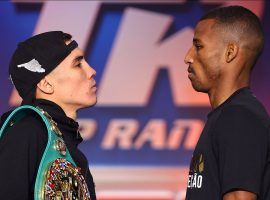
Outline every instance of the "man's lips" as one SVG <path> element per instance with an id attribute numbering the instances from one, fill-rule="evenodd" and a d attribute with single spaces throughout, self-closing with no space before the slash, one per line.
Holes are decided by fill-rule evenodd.
<path id="1" fill-rule="evenodd" d="M 97 81 L 93 80 L 91 88 L 96 87 L 96 82 Z"/>
<path id="2" fill-rule="evenodd" d="M 91 89 L 96 91 L 97 90 L 97 86 L 95 81 L 94 83 L 91 87 Z"/>
<path id="3" fill-rule="evenodd" d="M 194 75 L 194 71 L 192 67 L 190 66 L 189 66 L 187 71 L 189 72 L 187 73 L 193 73 Z"/>
<path id="4" fill-rule="evenodd" d="M 191 80 L 194 76 L 195 74 L 193 69 L 190 65 L 187 70 L 188 72 L 188 78 Z"/>

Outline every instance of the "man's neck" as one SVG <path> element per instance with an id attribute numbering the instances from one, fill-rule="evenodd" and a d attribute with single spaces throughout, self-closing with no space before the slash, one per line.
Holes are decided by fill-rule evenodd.
<path id="1" fill-rule="evenodd" d="M 77 118 L 77 111 L 75 109 L 69 108 L 68 108 L 64 106 L 59 105 L 64 111 L 67 117 L 72 118 L 70 119 L 76 120 Z"/>
<path id="2" fill-rule="evenodd" d="M 216 108 L 217 107 L 223 103 L 235 92 L 241 88 L 250 86 L 249 85 L 249 81 L 242 81 L 238 83 L 236 81 L 232 81 L 226 80 L 228 81 L 222 81 L 218 82 L 221 84 L 217 84 L 216 87 L 215 87 L 208 92 L 209 100 L 210 98 L 210 103 L 212 108 Z"/>
<path id="3" fill-rule="evenodd" d="M 233 65 L 227 65 L 223 67 L 224 71 L 220 74 L 219 78 L 213 86 L 208 92 L 208 94 L 212 108 L 216 108 L 217 107 L 227 100 L 232 94 L 241 88 L 250 86 L 250 67 L 246 66 L 246 63 L 240 62 L 239 60 L 239 62 Z"/>
<path id="4" fill-rule="evenodd" d="M 77 109 L 72 108 L 74 107 L 68 106 L 67 106 L 63 104 L 62 103 L 57 101 L 57 100 L 49 98 L 44 98 L 38 97 L 36 98 L 44 99 L 54 102 L 56 104 L 61 107 L 64 112 L 66 116 L 74 120 L 78 119 L 77 118 Z"/>

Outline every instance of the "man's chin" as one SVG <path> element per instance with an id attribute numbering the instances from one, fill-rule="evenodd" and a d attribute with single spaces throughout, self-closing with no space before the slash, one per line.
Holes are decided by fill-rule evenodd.
<path id="1" fill-rule="evenodd" d="M 80 105 L 80 108 L 78 109 L 82 109 L 91 107 L 95 106 L 97 102 L 97 98 L 93 99 L 92 99 L 86 102 L 78 104 Z"/>
<path id="2" fill-rule="evenodd" d="M 96 105 L 97 103 L 97 97 L 89 102 L 87 107 L 91 107 Z"/>
<path id="3" fill-rule="evenodd" d="M 193 88 L 196 92 L 207 93 L 207 90 L 201 86 L 192 82 L 191 83 Z"/>

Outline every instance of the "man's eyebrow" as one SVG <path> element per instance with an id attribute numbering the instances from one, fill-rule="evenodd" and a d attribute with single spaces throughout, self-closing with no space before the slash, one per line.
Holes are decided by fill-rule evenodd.
<path id="1" fill-rule="evenodd" d="M 72 62 L 76 63 L 74 62 L 79 62 L 84 59 L 84 56 L 82 55 L 78 56 L 74 59 L 74 61 Z"/>
<path id="2" fill-rule="evenodd" d="M 197 43 L 202 41 L 201 40 L 197 38 L 193 38 L 193 43 Z"/>

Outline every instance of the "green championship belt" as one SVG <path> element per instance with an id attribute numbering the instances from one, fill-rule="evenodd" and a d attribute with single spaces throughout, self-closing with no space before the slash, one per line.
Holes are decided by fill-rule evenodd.
<path id="1" fill-rule="evenodd" d="M 68 150 L 66 146 L 62 137 L 62 134 L 58 128 L 56 123 L 51 117 L 48 113 L 37 107 L 25 105 L 19 107 L 12 112 L 6 120 L 0 130 L 0 138 L 13 125 L 24 117 L 34 112 L 39 115 L 46 126 L 48 134 L 48 141 L 41 160 L 39 166 L 35 183 L 34 196 L 34 200 L 91 200 L 87 185 L 80 171 L 80 167 L 77 167 Z"/>

